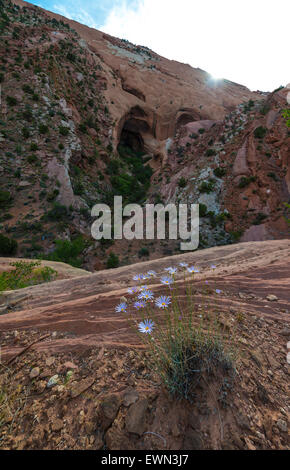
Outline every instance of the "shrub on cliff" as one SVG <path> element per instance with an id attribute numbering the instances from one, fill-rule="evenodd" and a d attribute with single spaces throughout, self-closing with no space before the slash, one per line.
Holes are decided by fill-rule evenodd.
<path id="1" fill-rule="evenodd" d="M 224 177 L 226 173 L 226 169 L 221 167 L 218 167 L 214 169 L 214 175 L 219 178 L 223 177 L 223 175 Z"/>
<path id="2" fill-rule="evenodd" d="M 6 191 L 0 190 L 0 208 L 5 208 L 9 205 L 10 205 L 12 198 L 11 193 L 8 191 Z"/>
<path id="3" fill-rule="evenodd" d="M 43 258 L 49 260 L 67 263 L 75 267 L 80 267 L 83 261 L 80 255 L 86 247 L 86 243 L 82 236 L 79 236 L 72 241 L 68 240 L 56 240 L 55 243 L 56 248 L 53 252 Z"/>
<path id="4" fill-rule="evenodd" d="M 15 106 L 17 104 L 17 100 L 16 98 L 11 96 L 7 96 L 6 99 L 7 104 L 10 106 Z"/>
<path id="5" fill-rule="evenodd" d="M 215 183 L 214 180 L 211 180 L 207 181 L 203 181 L 199 187 L 199 191 L 202 193 L 206 193 L 208 194 L 214 190 Z"/>
<path id="6" fill-rule="evenodd" d="M 117 268 L 119 265 L 119 258 L 115 253 L 111 252 L 107 260 L 107 268 L 109 269 L 113 268 Z"/>
<path id="7" fill-rule="evenodd" d="M 256 128 L 254 132 L 254 137 L 256 138 L 263 139 L 265 137 L 267 130 L 265 127 L 261 126 L 260 126 Z"/>
<path id="8" fill-rule="evenodd" d="M 187 180 L 183 177 L 181 177 L 178 182 L 179 189 L 180 188 L 185 188 L 187 184 Z"/>
<path id="9" fill-rule="evenodd" d="M 12 255 L 16 253 L 17 249 L 17 241 L 13 239 L 11 239 L 7 237 L 2 234 L 0 234 L 0 255 L 5 256 Z"/>

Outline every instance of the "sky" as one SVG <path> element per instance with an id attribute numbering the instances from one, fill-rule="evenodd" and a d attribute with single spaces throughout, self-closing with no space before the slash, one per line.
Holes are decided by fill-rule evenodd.
<path id="1" fill-rule="evenodd" d="M 287 85 L 290 81 L 289 26 L 290 14 L 290 0 L 100 0 L 32 0 L 29 2 L 120 38 L 127 39 L 132 43 L 148 47 L 158 54 L 170 59 L 189 64 L 207 71 L 215 78 L 225 78 L 246 86 L 252 90 L 272 91 L 282 85 Z"/>

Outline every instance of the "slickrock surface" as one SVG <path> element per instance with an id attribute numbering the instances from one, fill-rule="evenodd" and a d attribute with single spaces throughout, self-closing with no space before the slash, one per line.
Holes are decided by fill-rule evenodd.
<path id="1" fill-rule="evenodd" d="M 62 339 L 52 338 L 35 346 L 39 350 L 61 351 L 105 345 L 135 345 L 138 338 L 126 327 L 126 320 L 123 315 L 115 313 L 114 308 L 121 296 L 127 296 L 127 288 L 135 284 L 133 280 L 134 275 L 152 269 L 161 274 L 166 266 L 175 265 L 183 261 L 198 266 L 201 272 L 196 275 L 194 283 L 201 290 L 205 280 L 220 289 L 224 290 L 228 293 L 219 299 L 222 309 L 232 307 L 273 320 L 286 321 L 289 307 L 289 289 L 290 243 L 287 239 L 278 241 L 252 242 L 209 249 L 137 264 L 111 270 L 102 271 L 82 277 L 42 284 L 11 292 L 3 297 L 3 302 L 9 308 L 9 303 L 19 299 L 17 305 L 6 315 L 0 316 L 0 328 L 2 332 L 14 329 L 23 330 L 36 327 L 40 330 L 63 333 L 66 335 Z M 2 358 L 15 353 L 15 348 L 2 348 Z M 266 298 L 268 294 L 278 295 L 278 302 L 268 302 Z M 165 290 L 155 280 L 154 291 Z M 208 269 L 212 263 L 218 266 L 216 270 Z M 181 287 L 183 283 L 182 279 L 177 278 Z"/>
<path id="2" fill-rule="evenodd" d="M 27 449 L 103 449 L 184 449 L 289 449 L 289 364 L 287 360 L 287 343 L 290 339 L 289 265 L 290 245 L 288 239 L 217 247 L 202 251 L 68 280 L 63 280 L 22 290 L 28 297 L 0 317 L 2 364 L 0 382 L 6 397 L 0 404 L 3 425 L 0 431 L 0 446 L 4 448 Z M 199 385 L 194 402 L 178 401 L 168 395 L 157 376 L 147 362 L 147 354 L 134 329 L 130 328 L 125 318 L 113 310 L 121 297 L 127 296 L 126 287 L 132 283 L 132 275 L 152 269 L 164 274 L 164 268 L 184 260 L 199 267 L 200 271 L 191 283 L 197 322 L 199 314 L 207 315 L 212 309 L 217 313 L 220 325 L 227 331 L 235 330 L 235 342 L 237 350 L 236 374 L 224 372 Z M 184 280 L 178 277 L 179 297 L 181 304 L 184 299 Z M 152 286 L 155 293 L 166 291 L 158 283 Z M 213 263 L 218 267 L 213 270 L 208 267 Z"/>
<path id="3" fill-rule="evenodd" d="M 65 263 L 45 260 L 41 260 L 41 266 L 47 266 L 57 271 L 57 280 L 64 279 L 70 279 L 75 277 L 79 277 L 89 275 L 91 273 L 83 269 L 76 268 Z M 11 263 L 14 263 L 20 260 L 16 258 L 0 257 L 0 273 L 4 271 L 6 272 L 14 269 Z M 35 261 L 30 259 L 21 258 L 21 261 L 28 262 Z"/>

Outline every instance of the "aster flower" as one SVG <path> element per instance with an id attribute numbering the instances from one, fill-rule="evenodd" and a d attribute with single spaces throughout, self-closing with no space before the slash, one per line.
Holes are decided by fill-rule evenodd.
<path id="1" fill-rule="evenodd" d="M 145 290 L 148 290 L 148 286 L 146 285 L 142 285 L 141 287 L 140 285 L 140 290 L 141 292 Z"/>
<path id="2" fill-rule="evenodd" d="M 163 309 L 168 307 L 171 302 L 171 301 L 170 297 L 166 296 L 161 296 L 157 299 L 156 300 L 155 305 L 158 307 Z"/>
<path id="3" fill-rule="evenodd" d="M 133 279 L 135 281 L 141 281 L 143 278 L 143 274 L 138 274 L 134 276 Z"/>
<path id="4" fill-rule="evenodd" d="M 174 281 L 172 277 L 167 276 L 163 276 L 160 280 L 162 284 L 167 285 L 169 285 L 170 286 Z"/>
<path id="5" fill-rule="evenodd" d="M 127 306 L 128 305 L 124 302 L 121 302 L 120 304 L 116 306 L 115 310 L 117 313 L 126 312 Z"/>
<path id="6" fill-rule="evenodd" d="M 218 295 L 219 293 L 220 295 L 221 291 L 220 289 L 216 289 L 215 291 Z"/>
<path id="7" fill-rule="evenodd" d="M 194 271 L 195 273 L 199 273 L 200 272 L 198 268 L 195 268 Z"/>
<path id="8" fill-rule="evenodd" d="M 179 262 L 180 267 L 185 268 L 189 267 L 188 266 L 188 263 L 181 262 L 180 264 Z"/>
<path id="9" fill-rule="evenodd" d="M 156 277 L 157 273 L 153 270 L 151 270 L 147 272 L 147 275 L 151 277 Z"/>
<path id="10" fill-rule="evenodd" d="M 139 323 L 139 330 L 141 333 L 150 334 L 151 334 L 152 331 L 154 327 L 154 322 L 151 320 L 144 320 L 144 321 Z"/>
<path id="11" fill-rule="evenodd" d="M 134 308 L 136 308 L 138 310 L 142 308 L 145 308 L 146 307 L 146 303 L 143 299 L 143 301 L 138 301 L 134 303 Z"/>
<path id="12" fill-rule="evenodd" d="M 131 295 L 137 292 L 138 292 L 138 288 L 139 287 L 136 286 L 128 288 L 127 292 Z"/>
<path id="13" fill-rule="evenodd" d="M 165 272 L 166 271 L 171 275 L 173 275 L 177 272 L 177 268 L 173 267 L 167 267 L 169 268 L 165 268 Z"/>
<path id="14" fill-rule="evenodd" d="M 213 263 L 210 267 L 212 269 L 216 269 L 216 267 Z"/>
<path id="15" fill-rule="evenodd" d="M 146 300 L 150 300 L 153 299 L 154 295 L 152 291 L 148 290 L 142 290 L 144 291 L 140 293 L 138 297 L 140 299 Z"/>
<path id="16" fill-rule="evenodd" d="M 193 266 L 189 267 L 188 266 L 187 271 L 190 273 L 196 272 L 195 271 L 196 268 Z"/>

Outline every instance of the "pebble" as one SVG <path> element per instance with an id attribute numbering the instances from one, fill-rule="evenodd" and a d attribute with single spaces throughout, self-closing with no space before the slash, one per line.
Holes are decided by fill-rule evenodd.
<path id="1" fill-rule="evenodd" d="M 274 295 L 270 294 L 265 298 L 269 301 L 277 301 L 278 299 L 278 297 Z"/>
<path id="2" fill-rule="evenodd" d="M 36 367 L 32 369 L 30 373 L 30 378 L 33 379 L 39 376 L 40 372 L 40 368 L 38 367 Z"/>
<path id="3" fill-rule="evenodd" d="M 287 432 L 287 422 L 285 420 L 279 419 L 276 424 L 280 431 L 285 432 Z"/>
<path id="4" fill-rule="evenodd" d="M 49 366 L 53 365 L 55 361 L 55 358 L 54 357 L 50 357 L 46 359 L 46 365 Z"/>
<path id="5" fill-rule="evenodd" d="M 47 388 L 50 388 L 56 385 L 57 385 L 59 376 L 57 374 L 53 376 L 48 380 L 47 384 Z"/>

